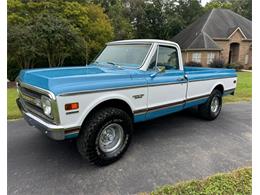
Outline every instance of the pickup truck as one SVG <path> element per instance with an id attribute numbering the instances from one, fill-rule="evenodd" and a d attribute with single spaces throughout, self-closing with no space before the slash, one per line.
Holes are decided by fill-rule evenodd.
<path id="1" fill-rule="evenodd" d="M 232 69 L 220 69 L 200 67 L 184 67 L 180 47 L 174 42 L 159 40 L 138 40 L 126 40 L 107 43 L 102 52 L 96 57 L 92 63 L 86 66 L 22 70 L 17 78 L 17 87 L 19 96 L 17 103 L 26 121 L 32 126 L 36 127 L 49 137 L 55 140 L 60 140 L 76 138 L 78 150 L 82 157 L 97 165 L 107 165 L 119 159 L 126 151 L 131 140 L 134 123 L 145 121 L 173 113 L 191 107 L 197 107 L 199 113 L 204 119 L 213 120 L 217 118 L 220 113 L 222 105 L 222 96 L 234 93 L 237 81 L 236 71 Z"/>

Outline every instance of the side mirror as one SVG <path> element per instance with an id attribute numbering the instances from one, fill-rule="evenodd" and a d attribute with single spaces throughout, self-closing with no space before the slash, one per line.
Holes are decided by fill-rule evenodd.
<path id="1" fill-rule="evenodd" d="M 151 74 L 150 77 L 152 78 L 156 77 L 158 73 L 162 73 L 165 72 L 165 66 L 158 66 L 157 69 L 157 71 Z"/>

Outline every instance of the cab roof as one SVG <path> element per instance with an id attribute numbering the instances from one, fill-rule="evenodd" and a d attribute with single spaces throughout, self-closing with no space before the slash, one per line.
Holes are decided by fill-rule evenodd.
<path id="1" fill-rule="evenodd" d="M 107 43 L 107 45 L 111 45 L 124 44 L 149 44 L 158 43 L 165 44 L 178 45 L 177 43 L 170 41 L 165 40 L 153 39 L 132 39 L 130 40 L 125 40 L 115 41 Z"/>

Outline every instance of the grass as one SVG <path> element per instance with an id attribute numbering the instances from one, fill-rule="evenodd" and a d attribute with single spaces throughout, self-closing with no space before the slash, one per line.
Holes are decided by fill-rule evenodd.
<path id="1" fill-rule="evenodd" d="M 252 95 L 252 73 L 248 72 L 238 72 L 238 81 L 236 91 L 234 96 L 228 96 L 224 97 L 224 101 L 225 103 L 229 102 L 246 101 L 251 101 Z"/>
<path id="2" fill-rule="evenodd" d="M 241 168 L 243 169 L 238 169 L 229 173 L 216 174 L 205 179 L 199 180 L 193 180 L 176 184 L 177 185 L 168 185 L 160 187 L 148 194 L 155 195 L 232 195 L 248 195 L 252 194 L 252 168 Z M 149 193 L 140 193 L 140 195 L 146 195 Z"/>
<path id="3" fill-rule="evenodd" d="M 235 96 L 228 96 L 224 97 L 224 101 L 225 103 L 230 102 L 245 101 L 249 101 L 251 100 L 252 92 L 252 73 L 246 72 L 238 72 L 238 83 L 237 88 L 235 94 Z M 17 97 L 17 93 L 15 88 L 9 88 L 7 89 L 8 99 L 8 119 L 16 119 L 21 117 L 21 114 L 17 106 L 15 101 Z"/>
<path id="4" fill-rule="evenodd" d="M 16 119 L 21 117 L 21 114 L 16 104 L 17 93 L 16 88 L 8 88 L 7 91 L 7 99 L 8 103 L 7 116 L 8 119 Z"/>

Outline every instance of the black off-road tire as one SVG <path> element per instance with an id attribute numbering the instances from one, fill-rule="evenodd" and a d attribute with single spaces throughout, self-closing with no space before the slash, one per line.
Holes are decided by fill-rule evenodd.
<path id="1" fill-rule="evenodd" d="M 81 129 L 77 142 L 77 146 L 78 150 L 82 157 L 99 166 L 102 166 L 110 164 L 119 159 L 126 151 L 130 143 L 132 135 L 133 130 L 133 126 L 131 117 L 124 111 L 120 109 L 111 107 L 107 107 L 99 110 L 90 117 L 84 124 Z M 106 153 L 101 150 L 97 141 L 103 128 L 113 123 L 119 124 L 123 129 L 123 142 L 121 146 L 115 151 L 110 153 Z"/>
<path id="2" fill-rule="evenodd" d="M 222 107 L 222 94 L 219 90 L 215 89 L 216 90 L 213 90 L 207 101 L 203 104 L 199 105 L 198 109 L 201 117 L 204 119 L 208 120 L 212 120 L 216 119 L 219 115 Z M 214 97 L 218 98 L 219 102 L 219 106 L 216 112 L 212 112 L 211 108 L 211 104 Z"/>

